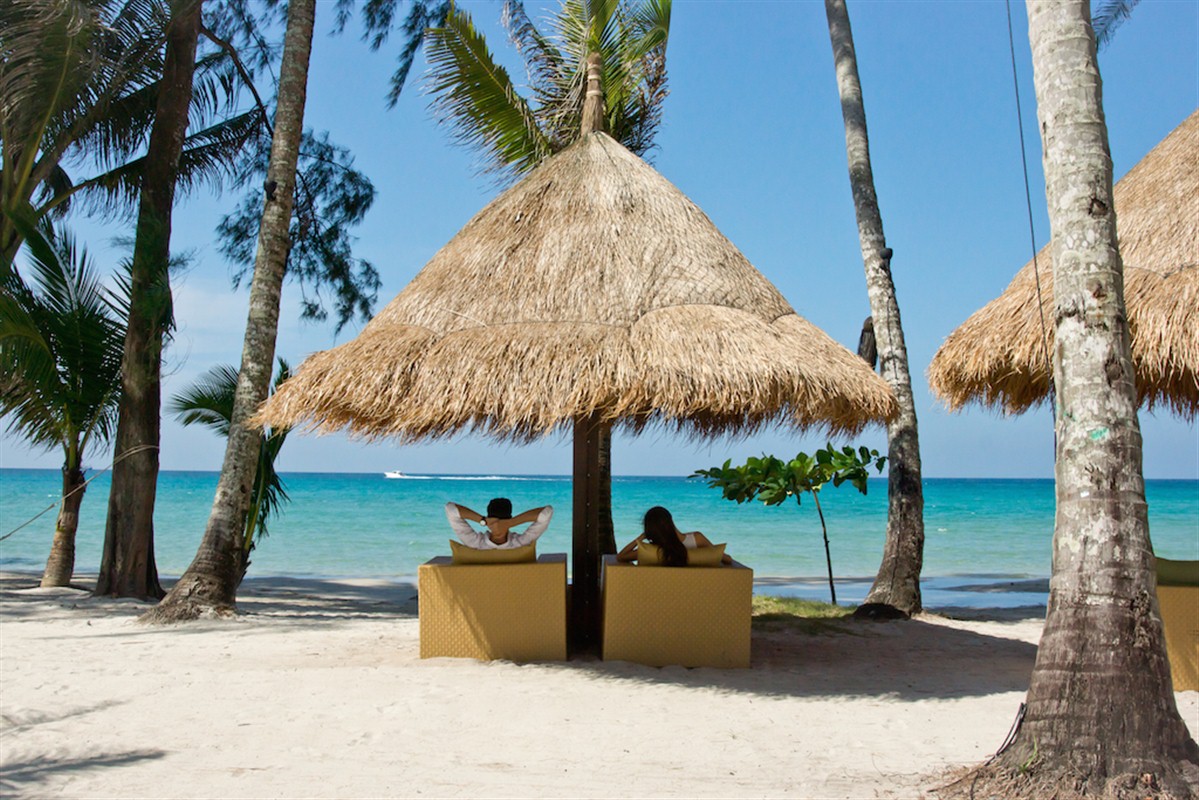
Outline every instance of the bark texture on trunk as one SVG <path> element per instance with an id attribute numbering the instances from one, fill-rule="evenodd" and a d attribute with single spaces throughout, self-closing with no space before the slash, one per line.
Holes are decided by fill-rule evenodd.
<path id="1" fill-rule="evenodd" d="M 1085 0 L 1043 0 L 1027 3 L 1052 239 L 1056 343 L 1054 373 L 1057 395 L 1056 514 L 1048 614 L 1029 690 L 1024 721 L 1013 742 L 974 782 L 1008 796 L 1194 797 L 1199 791 L 1199 752 L 1176 708 L 1157 602 L 1142 473 L 1142 454 L 1112 193 L 1111 165 L 1089 5 Z"/>
<path id="2" fill-rule="evenodd" d="M 236 590 L 244 574 L 247 554 L 244 545 L 245 525 L 253 493 L 263 433 L 246 422 L 268 396 L 274 360 L 282 286 L 290 247 L 289 229 L 294 205 L 298 156 L 302 131 L 314 23 L 316 0 L 290 0 L 281 67 L 278 100 L 267 179 L 267 189 L 259 235 L 241 363 L 224 460 L 206 530 L 194 560 L 160 605 L 143 615 L 146 622 L 170 622 L 231 613 L 235 610 Z"/>
<path id="3" fill-rule="evenodd" d="M 574 445 L 572 478 L 573 506 L 572 510 L 571 611 L 570 635 L 572 648 L 577 652 L 589 652 L 599 646 L 600 600 L 599 582 L 601 557 L 605 552 L 606 540 L 612 540 L 610 481 L 610 466 L 606 471 L 608 483 L 604 483 L 605 470 L 601 466 L 604 440 L 610 441 L 610 423 L 601 421 L 599 414 L 574 422 Z"/>
<path id="4" fill-rule="evenodd" d="M 161 397 L 161 357 L 164 337 L 172 316 L 168 268 L 170 253 L 171 216 L 178 165 L 186 135 L 201 14 L 201 0 L 175 0 L 167 37 L 164 67 L 146 156 L 141 188 L 131 275 L 131 302 L 122 366 L 122 390 L 115 441 L 114 462 L 103 551 L 96 594 L 159 599 L 164 595 L 156 571 L 153 542 L 153 515 L 159 464 Z"/>
<path id="5" fill-rule="evenodd" d="M 79 519 L 79 513 L 86 485 L 82 470 L 75 466 L 63 468 L 62 502 L 56 523 L 56 527 L 49 557 L 40 583 L 42 587 L 68 586 L 73 576 L 76 549 L 75 545 Z"/>
<path id="6" fill-rule="evenodd" d="M 879 604 L 893 607 L 909 615 L 921 610 L 920 574 L 922 569 L 924 538 L 923 497 L 917 423 L 907 354 L 890 266 L 890 253 L 886 245 L 871 169 L 865 112 L 850 23 L 844 0 L 826 0 L 825 4 L 846 134 L 846 149 L 880 371 L 897 398 L 899 414 L 888 426 L 888 520 L 882 563 L 864 605 Z"/>

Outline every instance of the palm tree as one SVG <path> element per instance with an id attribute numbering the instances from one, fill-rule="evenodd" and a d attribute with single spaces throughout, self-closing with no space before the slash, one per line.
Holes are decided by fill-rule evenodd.
<path id="1" fill-rule="evenodd" d="M 873 180 L 868 143 L 865 114 L 853 40 L 845 0 L 825 0 L 825 4 L 846 134 L 846 147 L 880 370 L 897 398 L 900 413 L 888 425 L 888 519 L 883 560 L 872 587 L 859 611 L 876 615 L 879 605 L 894 608 L 908 615 L 922 610 L 919 579 L 922 568 L 924 538 L 923 497 L 917 423 L 908 359 L 890 265 L 891 249 L 887 249 Z"/>
<path id="2" fill-rule="evenodd" d="M 456 141 L 479 152 L 482 170 L 510 181 L 580 138 L 589 55 L 599 53 L 605 110 L 603 129 L 637 155 L 645 155 L 653 146 L 668 88 L 665 57 L 671 13 L 671 0 L 640 0 L 635 4 L 618 0 L 564 0 L 558 14 L 548 21 L 548 33 L 541 33 L 527 16 L 521 1 L 508 0 L 503 8 L 508 35 L 524 60 L 528 75 L 528 98 L 521 95 L 505 69 L 494 61 L 484 37 L 464 11 L 451 7 L 443 27 L 430 29 L 426 35 L 426 55 L 431 70 L 427 88 L 434 98 L 433 107 Z"/>
<path id="3" fill-rule="evenodd" d="M 173 0 L 167 31 L 163 68 L 154 99 L 155 106 L 140 186 L 138 213 L 130 279 L 131 301 L 122 364 L 122 395 L 118 413 L 114 464 L 102 556 L 95 594 L 160 599 L 164 594 L 158 579 L 153 546 L 153 514 L 159 463 L 161 376 L 161 353 L 172 316 L 168 270 L 172 211 L 181 155 L 188 124 L 201 19 L 201 0 Z"/>
<path id="4" fill-rule="evenodd" d="M 248 565 L 244 531 L 251 498 L 263 455 L 262 434 L 250 426 L 250 416 L 267 397 L 277 335 L 280 300 L 291 240 L 289 233 L 295 199 L 296 179 L 317 0 L 292 0 L 289 4 L 267 186 L 251 290 L 242 359 L 231 406 L 225 457 L 206 530 L 194 560 L 160 605 L 146 615 L 147 621 L 168 622 L 194 618 L 207 611 L 232 612 L 237 589 Z"/>
<path id="5" fill-rule="evenodd" d="M 16 270 L 11 270 L 0 284 L 0 404 L 0 414 L 9 418 L 9 431 L 42 448 L 61 447 L 64 458 L 62 470 L 62 499 L 49 558 L 41 582 L 41 586 L 67 586 L 73 575 L 76 533 L 85 486 L 83 462 L 90 447 L 106 442 L 112 433 L 120 385 L 120 363 L 124 334 L 121 304 L 108 299 L 87 255 L 67 232 L 41 227 L 29 237 L 32 285 L 27 284 Z"/>
<path id="6" fill-rule="evenodd" d="M 278 514 L 282 505 L 289 498 L 274 465 L 288 434 L 288 430 L 268 430 L 260 435 L 256 476 L 250 496 L 249 510 L 240 544 L 241 550 L 241 563 L 240 572 L 243 579 L 249 564 L 249 556 L 258 541 L 268 535 L 267 523 L 270 518 Z M 167 407 L 185 425 L 201 424 L 222 437 L 229 437 L 238 378 L 238 371 L 230 365 L 220 365 L 212 369 L 198 381 L 173 398 Z M 273 385 L 276 387 L 290 376 L 290 365 L 280 357 Z"/>
<path id="7" fill-rule="evenodd" d="M 1055 294 L 1054 384 L 1056 391 L 1056 514 L 1048 612 L 1030 684 L 1024 718 L 1009 747 L 973 778 L 971 796 L 1195 797 L 1199 792 L 1199 749 L 1177 711 L 1157 601 L 1142 470 L 1142 452 L 1112 191 L 1111 163 L 1095 44 L 1087 0 L 1029 0 L 1027 6 L 1051 231 Z"/>
<path id="8" fill-rule="evenodd" d="M 529 97 L 521 96 L 506 70 L 496 63 L 483 36 L 466 13 L 452 6 L 443 26 L 426 32 L 426 53 L 430 68 L 428 88 L 434 98 L 433 107 L 456 141 L 479 152 L 481 170 L 509 182 L 593 130 L 604 130 L 639 156 L 652 149 L 667 94 L 666 55 L 672 0 L 565 0 L 543 34 L 528 18 L 521 1 L 507 0 L 503 14 L 509 36 L 526 64 Z M 576 646 L 589 647 L 598 629 L 598 566 L 600 555 L 616 552 L 611 510 L 611 425 L 597 418 L 575 422 L 575 458 L 594 452 L 598 470 L 596 492 L 584 501 L 577 486 L 575 503 L 591 502 L 598 522 L 594 531 L 581 519 L 576 519 L 572 545 L 573 607 Z M 587 103 L 588 94 L 601 93 L 602 103 Z M 599 118 L 587 118 L 589 109 Z"/>

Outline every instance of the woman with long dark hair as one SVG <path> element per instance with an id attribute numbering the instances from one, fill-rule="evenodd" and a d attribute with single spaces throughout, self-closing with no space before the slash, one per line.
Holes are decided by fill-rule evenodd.
<path id="1" fill-rule="evenodd" d="M 661 564 L 665 566 L 685 566 L 689 563 L 688 552 L 701 547 L 709 547 L 713 545 L 704 534 L 698 531 L 683 534 L 677 527 L 669 511 L 665 507 L 655 506 L 647 511 L 643 519 L 643 533 L 623 548 L 617 556 L 617 560 L 626 562 L 638 560 L 638 545 L 644 541 L 655 546 L 661 550 Z M 722 556 L 722 563 L 732 563 L 731 557 L 726 554 Z"/>

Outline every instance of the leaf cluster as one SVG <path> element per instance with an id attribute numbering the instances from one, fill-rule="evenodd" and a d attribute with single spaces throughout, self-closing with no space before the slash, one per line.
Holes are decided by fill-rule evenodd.
<path id="1" fill-rule="evenodd" d="M 426 32 L 426 53 L 430 68 L 425 90 L 433 96 L 432 108 L 442 122 L 449 126 L 453 140 L 480 153 L 482 171 L 500 176 L 501 181 L 512 180 L 579 139 L 586 88 L 587 57 L 593 52 L 601 55 L 606 131 L 639 156 L 647 153 L 653 146 L 667 92 L 666 55 L 672 0 L 563 0 L 560 10 L 546 22 L 544 32 L 530 20 L 520 0 L 506 0 L 502 18 L 510 40 L 525 63 L 528 87 L 519 87 L 503 66 L 496 62 L 484 37 L 464 11 L 451 6 L 443 25 Z"/>
<path id="2" fill-rule="evenodd" d="M 0 94 L 6 113 L 0 117 L 0 146 L 3 150 L 0 202 L 6 213 L 26 209 L 33 218 L 66 212 L 75 197 L 86 202 L 88 209 L 110 218 L 134 212 L 162 76 L 164 44 L 172 7 L 166 0 L 11 0 L 0 7 Z M 266 121 L 260 109 L 238 110 L 242 78 L 228 52 L 201 52 L 194 75 L 189 130 L 179 165 L 179 185 L 185 189 L 203 183 L 221 188 L 239 151 Z M 6 260 L 13 257 L 19 237 L 12 228 L 1 225 Z M 89 178 L 72 173 L 72 163 L 96 170 Z M 230 0 L 211 5 L 224 7 Z"/>
<path id="3" fill-rule="evenodd" d="M 295 204 L 289 230 L 291 243 L 286 274 L 301 285 L 304 319 L 325 320 L 328 315 L 322 289 L 332 289 L 337 331 L 354 318 L 369 320 L 381 281 L 376 268 L 369 261 L 353 256 L 350 229 L 361 222 L 374 201 L 374 186 L 364 174 L 355 169 L 350 151 L 329 141 L 327 134 L 316 134 L 309 130 L 303 134 L 298 162 Z M 237 267 L 233 277 L 235 287 L 252 274 L 262 213 L 262 198 L 258 191 L 251 191 L 220 221 L 217 231 L 220 252 Z M 270 141 L 258 141 L 258 149 L 241 162 L 238 180 L 253 185 L 267 176 Z"/>
<path id="4" fill-rule="evenodd" d="M 364 29 L 363 40 L 368 42 L 372 50 L 379 50 L 389 39 L 397 27 L 402 39 L 402 44 L 390 82 L 387 98 L 389 107 L 394 107 L 400 96 L 417 53 L 425 39 L 426 31 L 443 26 L 453 3 L 448 0 L 408 0 L 408 11 L 401 22 L 397 22 L 399 6 L 403 0 L 364 0 L 361 7 Z M 342 32 L 352 15 L 355 0 L 336 0 L 336 32 Z"/>
<path id="5" fill-rule="evenodd" d="M 87 254 L 66 231 L 53 229 L 48 223 L 26 232 L 30 255 L 29 280 L 24 279 L 16 269 L 8 270 L 0 283 L 0 393 L 0 414 L 8 419 L 8 431 L 42 448 L 62 447 L 67 468 L 79 468 L 88 445 L 93 437 L 105 442 L 115 431 L 117 405 L 121 388 L 120 371 L 125 335 L 123 309 L 128 299 L 114 294 L 103 286 Z"/>
<path id="6" fill-rule="evenodd" d="M 166 408 L 185 426 L 198 424 L 208 428 L 224 438 L 229 435 L 239 371 L 231 365 L 218 365 L 210 370 L 198 380 L 171 398 Z M 268 535 L 267 521 L 279 514 L 283 504 L 289 500 L 283 481 L 275 469 L 275 462 L 290 431 L 285 428 L 267 428 L 261 434 L 255 483 L 251 496 L 251 504 L 243 546 L 244 552 L 248 554 L 256 540 Z M 280 357 L 272 391 L 291 375 L 290 365 Z"/>
<path id="7" fill-rule="evenodd" d="M 704 478 L 710 488 L 720 488 L 724 498 L 741 503 L 756 499 L 770 506 L 778 505 L 793 497 L 799 505 L 805 493 L 817 493 L 830 482 L 836 487 L 848 482 L 863 494 L 867 494 L 867 483 L 871 465 L 880 473 L 886 464 L 886 457 L 869 448 L 847 446 L 837 449 L 831 443 L 810 455 L 801 451 L 788 462 L 771 455 L 749 458 L 743 465 L 734 466 L 728 459 L 722 465 L 696 471 L 690 477 Z"/>

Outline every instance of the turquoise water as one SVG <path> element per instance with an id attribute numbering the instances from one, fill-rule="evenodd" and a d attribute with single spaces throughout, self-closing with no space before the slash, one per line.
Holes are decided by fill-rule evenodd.
<path id="1" fill-rule="evenodd" d="M 418 476 L 388 480 L 381 474 L 297 473 L 283 475 L 291 500 L 252 556 L 251 575 L 411 578 L 421 562 L 448 552 L 449 530 L 441 507 L 449 499 L 480 510 L 493 495 L 510 496 L 517 511 L 550 502 L 558 513 L 539 543 L 538 552 L 569 552 L 571 484 L 566 476 Z M 984 480 L 926 479 L 925 604 L 1005 605 L 1044 602 L 1043 591 L 1009 591 L 1008 584 L 1049 577 L 1053 516 L 1052 480 Z M 827 599 L 828 589 L 819 520 L 810 501 L 773 508 L 727 502 L 701 481 L 660 477 L 616 477 L 613 482 L 614 521 L 619 545 L 638 534 L 640 516 L 653 504 L 670 508 L 682 530 L 702 529 L 714 542 L 727 542 L 730 554 L 752 567 L 768 591 Z M 872 479 L 867 497 L 848 486 L 822 492 L 840 601 L 860 601 L 879 565 L 886 523 L 886 482 Z M 191 561 L 203 532 L 217 480 L 216 472 L 162 472 L 155 515 L 157 563 L 162 576 L 178 576 Z M 1148 481 L 1147 490 L 1152 540 L 1157 554 L 1174 559 L 1199 559 L 1199 481 Z M 62 488 L 57 470 L 0 470 L 0 536 L 55 502 Z M 91 483 L 82 506 L 77 548 L 77 572 L 94 572 L 99 565 L 110 476 L 104 473 Z M 48 553 L 55 514 L 53 510 L 0 543 L 0 568 L 41 571 Z M 1005 591 L 960 591 L 956 587 L 983 583 Z"/>

